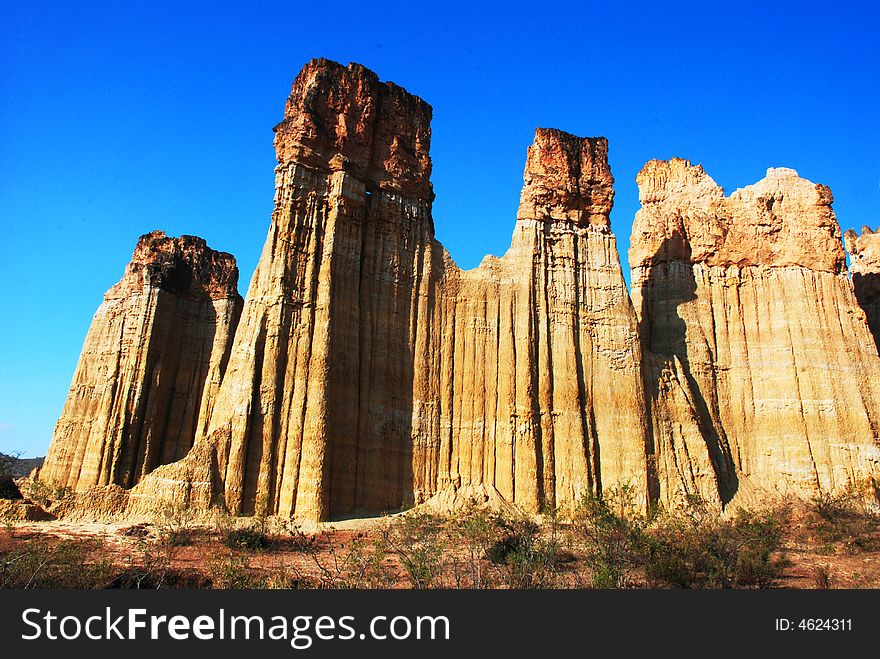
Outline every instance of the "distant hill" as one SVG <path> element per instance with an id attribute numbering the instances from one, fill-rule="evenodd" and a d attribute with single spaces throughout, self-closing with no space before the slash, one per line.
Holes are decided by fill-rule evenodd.
<path id="1" fill-rule="evenodd" d="M 36 467 L 42 466 L 45 457 L 25 458 L 18 458 L 0 453 L 0 472 L 8 471 L 8 474 L 15 478 L 19 477 L 26 476 Z"/>

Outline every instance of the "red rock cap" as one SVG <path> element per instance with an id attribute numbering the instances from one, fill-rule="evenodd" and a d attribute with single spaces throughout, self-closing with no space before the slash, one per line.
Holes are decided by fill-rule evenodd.
<path id="1" fill-rule="evenodd" d="M 194 236 L 184 235 L 178 238 L 169 237 L 162 231 L 154 231 L 140 237 L 122 279 L 105 294 L 105 299 L 116 299 L 140 290 L 147 284 L 174 294 L 196 298 L 220 299 L 237 297 L 238 271 L 234 257 L 228 253 L 216 251 L 208 247 L 204 239 Z"/>
<path id="2" fill-rule="evenodd" d="M 537 128 L 534 143 L 529 147 L 524 175 L 524 182 L 517 219 L 550 220 L 567 220 L 579 225 L 610 227 L 609 215 L 613 204 L 614 191 L 613 186 L 614 180 L 608 164 L 608 143 L 605 137 L 583 138 L 555 129 Z"/>
<path id="3" fill-rule="evenodd" d="M 297 76 L 286 104 L 284 120 L 275 127 L 275 147 L 279 163 L 298 162 L 309 167 L 333 171 L 344 169 L 365 182 L 367 186 L 390 190 L 412 197 L 432 200 L 430 146 L 432 109 L 430 105 L 391 82 L 380 82 L 376 74 L 359 64 L 351 63 L 347 66 L 324 59 L 315 59 L 308 63 Z"/>

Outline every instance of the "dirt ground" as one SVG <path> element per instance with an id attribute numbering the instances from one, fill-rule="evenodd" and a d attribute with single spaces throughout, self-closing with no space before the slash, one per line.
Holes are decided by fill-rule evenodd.
<path id="1" fill-rule="evenodd" d="M 13 552 L 27 546 L 31 540 L 41 539 L 51 544 L 65 540 L 88 541 L 93 544 L 89 560 L 102 561 L 120 568 L 153 562 L 165 569 L 189 575 L 183 586 L 191 587 L 239 587 L 303 587 L 338 587 L 340 573 L 354 569 L 363 571 L 362 580 L 346 581 L 346 587 L 412 587 L 399 555 L 394 551 L 371 552 L 390 522 L 388 518 L 362 518 L 321 525 L 307 533 L 298 529 L 268 532 L 273 539 L 269 546 L 230 548 L 227 537 L 230 529 L 219 529 L 215 526 L 187 524 L 185 529 L 176 528 L 177 537 L 169 542 L 167 523 L 86 523 L 61 520 L 8 522 L 0 528 L 0 552 Z M 784 567 L 775 587 L 803 589 L 818 588 L 880 588 L 880 528 L 872 527 L 854 544 L 851 538 L 828 537 L 817 531 L 814 513 L 806 509 L 791 511 L 787 517 L 780 554 Z M 491 581 L 487 564 L 486 586 L 507 587 L 501 577 Z M 262 582 L 234 581 L 247 574 L 262 575 Z M 563 582 L 566 587 L 589 586 L 573 577 Z M 573 576 L 577 571 L 577 556 L 571 556 L 568 570 Z M 630 585 L 637 587 L 646 585 L 637 578 Z M 451 543 L 446 545 L 449 551 L 462 551 Z M 452 576 L 443 582 L 454 587 Z"/>

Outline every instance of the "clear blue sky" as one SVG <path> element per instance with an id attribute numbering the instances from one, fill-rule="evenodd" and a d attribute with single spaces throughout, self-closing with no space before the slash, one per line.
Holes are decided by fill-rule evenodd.
<path id="1" fill-rule="evenodd" d="M 876 2 L 685 3 L 510 3 L 448 3 L 314 2 L 56 2 L 4 0 L 0 5 L 0 409 L 0 450 L 43 455 L 65 398 L 85 333 L 105 290 L 119 279 L 140 234 L 155 229 L 204 236 L 211 247 L 232 252 L 238 259 L 244 293 L 266 236 L 273 198 L 272 126 L 280 120 L 291 82 L 302 65 L 314 56 L 361 63 L 433 104 L 434 215 L 438 235 L 462 267 L 476 266 L 485 253 L 502 254 L 510 243 L 526 150 L 536 126 L 557 127 L 581 136 L 608 136 L 617 194 L 612 220 L 625 264 L 632 218 L 638 207 L 635 175 L 648 159 L 682 156 L 700 164 L 728 192 L 761 179 L 768 166 L 787 166 L 832 188 L 843 228 L 880 223 L 880 18 Z"/>

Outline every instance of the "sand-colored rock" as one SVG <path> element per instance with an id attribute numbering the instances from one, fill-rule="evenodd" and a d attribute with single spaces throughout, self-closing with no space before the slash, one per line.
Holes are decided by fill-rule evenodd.
<path id="1" fill-rule="evenodd" d="M 850 268 L 855 294 L 860 306 L 864 311 L 876 345 L 880 348 L 880 233 L 872 231 L 870 227 L 863 226 L 861 236 L 852 230 L 848 230 L 844 236 L 846 248 L 850 255 Z"/>
<path id="2" fill-rule="evenodd" d="M 769 169 L 765 179 L 727 196 L 701 168 L 681 159 L 649 162 L 637 177 L 642 207 L 635 217 L 630 252 L 633 298 L 640 320 L 649 408 L 652 418 L 655 456 L 662 500 L 674 502 L 692 493 L 719 504 L 778 492 L 808 497 L 880 475 L 880 361 L 847 275 L 839 227 L 831 207 L 832 197 L 828 188 L 802 179 L 791 169 Z"/>
<path id="3" fill-rule="evenodd" d="M 33 503 L 20 500 L 16 500 L 0 499 L 0 521 L 6 522 L 27 521 L 44 521 L 54 519 L 54 515 L 46 511 L 41 507 Z"/>
<path id="4" fill-rule="evenodd" d="M 235 290 L 237 273 L 231 256 L 211 251 L 200 239 L 144 235 L 123 280 L 108 293 L 93 322 L 41 479 L 77 490 L 57 505 L 64 516 L 144 516 L 175 506 L 204 510 L 220 505 L 237 514 L 274 514 L 314 521 L 421 505 L 445 511 L 473 505 L 536 511 L 569 505 L 587 493 L 627 484 L 639 502 L 678 505 L 695 494 L 718 507 L 784 493 L 807 497 L 880 475 L 880 360 L 864 314 L 876 313 L 878 256 L 872 233 L 846 236 L 853 258 L 851 282 L 828 188 L 802 179 L 791 169 L 769 169 L 766 179 L 727 196 L 701 168 L 679 159 L 649 162 L 638 176 L 642 208 L 636 215 L 631 243 L 632 299 L 626 290 L 609 218 L 614 194 L 605 138 L 580 138 L 554 129 L 538 129 L 527 154 L 523 186 L 510 248 L 502 257 L 486 256 L 478 268 L 462 271 L 433 235 L 429 104 L 362 67 L 314 59 L 297 76 L 276 134 L 275 204 L 267 239 L 243 305 Z"/>
<path id="5" fill-rule="evenodd" d="M 84 491 L 94 486 L 116 485 L 129 489 L 158 467 L 182 459 L 189 451 L 208 418 L 225 369 L 232 337 L 243 302 L 237 292 L 238 271 L 231 255 L 209 249 L 204 240 L 190 236 L 171 238 L 159 231 L 141 236 L 123 278 L 106 293 L 89 329 L 66 402 L 39 478 L 53 485 Z"/>
<path id="6" fill-rule="evenodd" d="M 485 486 L 528 511 L 572 501 L 588 490 L 627 481 L 646 500 L 645 451 L 647 424 L 643 409 L 635 315 L 627 294 L 608 220 L 613 193 L 605 140 L 576 138 L 558 131 L 540 129 L 529 152 L 521 204 L 510 250 L 503 258 L 489 257 L 475 270 L 462 272 L 434 238 L 430 176 L 430 106 L 360 66 L 314 60 L 297 77 L 275 140 L 277 156 L 275 210 L 263 254 L 250 286 L 228 368 L 210 424 L 209 443 L 215 448 L 227 506 L 237 513 L 265 512 L 319 519 L 361 511 L 391 510 L 470 486 Z"/>

